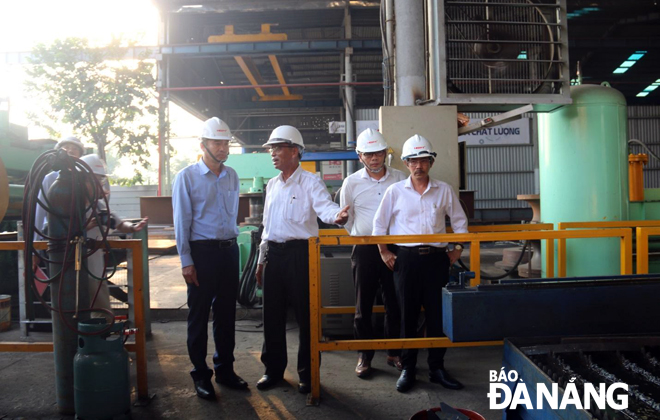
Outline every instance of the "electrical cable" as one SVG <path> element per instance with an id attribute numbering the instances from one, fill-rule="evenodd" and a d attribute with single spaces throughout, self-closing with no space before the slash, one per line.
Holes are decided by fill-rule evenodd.
<path id="1" fill-rule="evenodd" d="M 660 157 L 659 157 L 652 151 L 650 149 L 646 144 L 636 139 L 630 139 L 628 142 L 629 146 L 631 144 L 635 144 L 639 145 L 646 151 L 654 158 L 660 161 Z"/>
<path id="2" fill-rule="evenodd" d="M 261 237 L 263 230 L 263 224 L 258 229 L 250 232 L 251 240 L 250 253 L 239 282 L 239 290 L 237 300 L 240 305 L 247 308 L 253 307 L 259 300 L 256 293 L 257 289 L 256 272 L 258 264 L 258 260 L 259 246 L 261 242 Z"/>
<path id="3" fill-rule="evenodd" d="M 79 334 L 90 335 L 106 334 L 114 326 L 114 315 L 111 310 L 104 308 L 93 308 L 94 302 L 103 282 L 114 274 L 116 266 L 110 276 L 106 276 L 105 269 L 99 278 L 90 272 L 86 264 L 82 265 L 86 272 L 99 281 L 99 286 L 89 308 L 84 308 L 77 310 L 62 310 L 62 305 L 64 284 L 66 280 L 65 273 L 72 268 L 74 261 L 75 240 L 82 237 L 87 250 L 81 257 L 83 261 L 102 248 L 109 251 L 110 247 L 107 238 L 110 229 L 111 217 L 102 223 L 98 209 L 99 203 L 103 203 L 108 210 L 107 196 L 103 193 L 103 187 L 90 167 L 84 161 L 70 156 L 63 150 L 50 150 L 38 157 L 32 167 L 26 179 L 22 217 L 26 230 L 25 237 L 24 260 L 25 274 L 37 298 L 48 310 L 57 313 L 65 326 Z M 34 256 L 40 256 L 34 247 L 35 234 L 49 241 L 49 252 L 63 252 L 63 261 L 56 261 L 46 256 L 40 259 L 49 264 L 52 271 L 59 265 L 58 273 L 49 273 L 50 277 L 44 280 L 38 279 L 33 270 L 32 260 Z M 102 313 L 111 320 L 107 327 L 92 333 L 83 333 L 68 322 L 64 314 L 81 313 Z M 59 171 L 58 182 L 69 182 L 70 194 L 68 203 L 54 203 L 49 200 L 43 185 L 44 177 L 53 171 Z M 68 227 L 65 236 L 55 237 L 53 232 L 44 233 L 35 227 L 36 205 L 41 205 L 49 215 L 49 219 Z M 59 296 L 57 309 L 43 299 L 37 291 L 36 282 L 49 284 L 59 279 Z M 86 231 L 91 225 L 93 219 L 101 232 L 101 240 L 86 239 Z M 68 216 L 63 212 L 68 205 Z M 41 192 L 43 201 L 38 198 Z"/>

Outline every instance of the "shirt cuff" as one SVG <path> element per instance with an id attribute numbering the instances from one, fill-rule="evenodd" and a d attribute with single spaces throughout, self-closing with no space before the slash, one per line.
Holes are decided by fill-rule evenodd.
<path id="1" fill-rule="evenodd" d="M 181 266 L 183 269 L 184 267 L 194 265 L 193 259 L 192 258 L 190 254 L 182 254 L 181 256 L 180 254 Z"/>
<path id="2" fill-rule="evenodd" d="M 264 264 L 265 262 L 267 250 L 268 247 L 267 242 L 262 242 L 259 246 L 259 251 L 258 264 Z"/>

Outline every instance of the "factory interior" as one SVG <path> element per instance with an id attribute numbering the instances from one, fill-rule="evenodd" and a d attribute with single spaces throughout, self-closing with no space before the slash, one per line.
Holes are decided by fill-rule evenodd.
<path id="1" fill-rule="evenodd" d="M 78 237 L 55 243 L 33 239 L 38 180 L 53 169 L 55 140 L 28 140 L 28 128 L 10 123 L 10 108 L 0 103 L 0 419 L 491 419 L 660 419 L 660 65 L 660 5 L 657 0 L 295 0 L 152 0 L 160 12 L 159 45 L 129 47 L 127 57 L 146 51 L 157 67 L 157 94 L 160 111 L 158 185 L 112 188 L 111 209 L 132 222 L 148 217 L 148 227 L 134 234 L 111 231 L 104 237 L 106 270 L 114 319 L 112 326 L 71 327 L 69 315 L 51 310 L 91 299 L 86 287 L 79 291 L 73 264 L 56 275 L 31 268 L 34 255 L 59 255 L 60 262 L 79 256 Z M 264 371 L 262 297 L 255 275 L 267 183 L 280 174 L 262 146 L 276 126 L 295 126 L 305 141 L 300 167 L 320 177 L 337 204 L 344 179 L 364 167 L 355 150 L 358 135 L 371 128 L 387 139 L 387 166 L 409 173 L 401 158 L 405 141 L 415 134 L 428 139 L 437 155 L 428 175 L 451 186 L 468 218 L 468 233 L 446 233 L 422 242 L 464 243 L 462 257 L 450 268 L 450 282 L 441 292 L 443 337 L 425 337 L 422 316 L 417 339 L 385 339 L 382 298 L 377 297 L 374 309 L 373 372 L 369 378 L 356 377 L 357 352 L 365 342 L 353 342 L 356 295 L 350 258 L 353 244 L 376 243 L 319 220 L 319 237 L 309 238 L 310 312 L 312 361 L 311 392 L 298 393 L 298 327 L 292 310 L 287 320 L 288 364 L 282 382 L 268 391 L 255 388 Z M 170 103 L 204 121 L 217 116 L 232 129 L 231 153 L 226 163 L 239 175 L 238 234 L 240 281 L 236 304 L 234 370 L 249 384 L 247 391 L 215 385 L 216 401 L 196 396 L 186 342 L 188 307 L 174 231 L 172 150 L 168 121 Z M 387 364 L 385 349 L 420 348 L 416 386 L 408 392 L 397 392 L 398 369 Z M 465 387 L 454 391 L 429 382 L 426 361 L 429 348 L 447 347 L 445 366 Z M 541 404 L 542 388 L 553 391 L 558 403 Z M 214 354 L 214 341 L 209 339 L 207 360 Z M 592 384 L 602 394 L 587 396 Z"/>

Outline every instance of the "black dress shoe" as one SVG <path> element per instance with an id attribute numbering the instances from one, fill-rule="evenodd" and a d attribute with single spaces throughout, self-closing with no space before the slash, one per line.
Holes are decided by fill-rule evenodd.
<path id="1" fill-rule="evenodd" d="M 429 371 L 429 378 L 431 382 L 439 384 L 448 389 L 459 390 L 463 388 L 463 385 L 457 380 L 450 375 L 446 370 L 442 369 L 438 369 Z"/>
<path id="2" fill-rule="evenodd" d="M 282 377 L 277 377 L 270 375 L 265 374 L 262 377 L 257 383 L 256 385 L 257 389 L 262 390 L 266 390 L 271 388 L 277 384 L 281 379 L 282 381 Z"/>
<path id="3" fill-rule="evenodd" d="M 215 391 L 210 379 L 203 379 L 194 381 L 195 390 L 198 397 L 208 400 L 212 400 L 216 399 Z"/>
<path id="4" fill-rule="evenodd" d="M 396 386 L 397 391 L 404 393 L 411 389 L 414 385 L 416 381 L 416 373 L 414 369 L 408 369 L 404 368 L 401 373 L 400 377 L 397 381 Z"/>
<path id="5" fill-rule="evenodd" d="M 302 394 L 309 394 L 311 391 L 311 385 L 308 383 L 304 382 L 300 382 L 298 385 L 298 392 Z"/>
<path id="6" fill-rule="evenodd" d="M 232 371 L 224 374 L 216 375 L 215 381 L 220 384 L 236 390 L 244 390 L 248 389 L 248 383 L 242 379 L 242 378 L 235 374 L 236 373 Z"/>

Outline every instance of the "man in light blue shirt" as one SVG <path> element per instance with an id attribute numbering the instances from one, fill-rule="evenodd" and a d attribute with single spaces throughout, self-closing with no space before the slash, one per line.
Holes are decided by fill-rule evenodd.
<path id="1" fill-rule="evenodd" d="M 176 241 L 181 263 L 183 276 L 187 284 L 187 302 L 189 307 L 187 348 L 193 367 L 191 373 L 197 395 L 204 399 L 215 399 L 215 390 L 210 380 L 214 372 L 206 365 L 209 309 L 213 310 L 213 336 L 216 349 L 213 360 L 217 383 L 236 389 L 247 389 L 247 384 L 233 370 L 235 339 L 235 312 L 237 291 L 239 280 L 239 253 L 236 239 L 238 235 L 237 220 L 239 193 L 239 180 L 235 170 L 224 165 L 229 153 L 229 142 L 232 137 L 228 125 L 215 116 L 204 123 L 200 146 L 203 153 L 202 159 L 179 172 L 174 181 L 172 198 Z"/>

